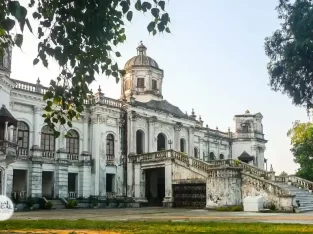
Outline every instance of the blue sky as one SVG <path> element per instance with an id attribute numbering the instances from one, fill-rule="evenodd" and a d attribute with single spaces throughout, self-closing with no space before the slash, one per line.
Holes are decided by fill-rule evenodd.
<path id="1" fill-rule="evenodd" d="M 189 113 L 193 107 L 197 115 L 201 115 L 206 124 L 213 128 L 218 126 L 220 130 L 234 129 L 233 116 L 237 114 L 241 114 L 248 110 L 252 113 L 261 112 L 264 117 L 263 121 L 265 137 L 269 140 L 265 154 L 275 171 L 280 172 L 284 170 L 292 174 L 298 166 L 293 163 L 293 157 L 290 151 L 290 141 L 286 134 L 294 120 L 308 121 L 306 110 L 299 107 L 295 107 L 287 96 L 275 92 L 268 86 L 269 80 L 266 68 L 268 60 L 264 52 L 264 38 L 270 35 L 280 26 L 275 9 L 278 1 L 274 0 L 253 1 L 249 0 L 234 1 L 206 0 L 189 1 L 185 0 L 170 0 L 166 6 L 171 18 L 171 27 L 172 34 L 149 35 L 146 28 L 151 18 L 149 14 L 143 15 L 135 12 L 132 23 L 127 23 L 127 42 L 117 48 L 123 56 L 118 60 L 119 66 L 123 66 L 127 60 L 136 54 L 136 47 L 141 39 L 148 49 L 147 54 L 156 60 L 164 71 L 163 94 L 164 98 Z M 32 62 L 37 50 L 37 41 L 34 35 L 26 32 L 22 50 L 15 48 L 13 54 L 12 77 L 30 82 L 35 82 L 39 76 L 43 84 L 49 84 L 50 78 L 55 78 L 58 70 L 57 66 L 52 64 L 48 70 L 40 66 L 33 67 Z M 118 98 L 120 94 L 120 84 L 116 84 L 114 78 L 99 76 L 92 86 L 94 91 L 100 85 L 106 96 Z"/>

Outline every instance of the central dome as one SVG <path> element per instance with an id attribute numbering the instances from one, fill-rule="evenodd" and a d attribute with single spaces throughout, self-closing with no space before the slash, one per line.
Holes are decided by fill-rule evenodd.
<path id="1" fill-rule="evenodd" d="M 146 55 L 146 52 L 147 48 L 143 45 L 142 40 L 137 48 L 137 56 L 135 56 L 128 60 L 125 65 L 124 69 L 126 70 L 132 67 L 133 66 L 150 66 L 159 69 L 159 67 L 156 61 L 150 57 Z"/>

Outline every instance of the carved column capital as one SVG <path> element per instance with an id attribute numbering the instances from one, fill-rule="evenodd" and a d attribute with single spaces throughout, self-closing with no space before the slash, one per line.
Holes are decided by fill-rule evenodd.
<path id="1" fill-rule="evenodd" d="M 153 117 L 149 117 L 148 120 L 149 124 L 155 124 L 157 121 L 157 117 L 155 116 L 151 116 Z"/>
<path id="2" fill-rule="evenodd" d="M 34 114 L 39 114 L 42 109 L 43 108 L 37 107 L 39 106 L 34 106 L 33 108 Z"/>
<path id="3" fill-rule="evenodd" d="M 98 115 L 92 115 L 90 119 L 91 119 L 91 123 L 93 124 L 97 124 L 98 122 Z"/>
<path id="4" fill-rule="evenodd" d="M 190 134 L 194 134 L 195 130 L 195 128 L 194 127 L 190 127 L 189 130 L 189 131 Z"/>
<path id="5" fill-rule="evenodd" d="M 88 123 L 89 120 L 89 116 L 87 115 L 83 116 L 82 115 L 81 121 L 84 123 Z"/>
<path id="6" fill-rule="evenodd" d="M 177 131 L 181 131 L 183 125 L 180 123 L 176 123 L 174 126 L 174 130 Z"/>
<path id="7" fill-rule="evenodd" d="M 133 121 L 137 121 L 142 118 L 141 117 L 136 111 L 135 111 L 132 111 L 131 114 L 131 120 Z"/>

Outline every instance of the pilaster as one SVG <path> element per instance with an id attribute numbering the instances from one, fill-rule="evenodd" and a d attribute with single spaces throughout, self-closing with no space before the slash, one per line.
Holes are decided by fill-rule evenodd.
<path id="1" fill-rule="evenodd" d="M 180 150 L 180 145 L 181 133 L 182 125 L 180 124 L 176 124 L 174 127 L 174 145 L 175 143 L 174 148 L 174 150 L 178 151 L 179 153 L 181 149 Z M 186 145 L 185 146 L 186 148 Z"/>
<path id="2" fill-rule="evenodd" d="M 32 165 L 31 163 L 30 180 L 30 195 L 33 197 L 41 197 L 42 195 L 42 151 L 38 145 L 34 145 L 31 149 L 31 159 Z"/>
<path id="3" fill-rule="evenodd" d="M 12 192 L 13 188 L 13 166 L 11 165 L 9 165 L 6 169 L 5 171 L 6 175 L 5 174 L 6 180 L 3 182 L 7 184 L 5 186 L 4 184 L 6 195 L 7 197 L 11 197 Z"/>
<path id="4" fill-rule="evenodd" d="M 56 171 L 56 178 L 55 191 L 55 195 L 59 197 L 66 198 L 68 197 L 68 166 L 69 164 L 67 158 L 67 153 L 65 149 L 63 148 L 62 148 L 57 151 L 58 160 L 57 158 Z"/>
<path id="5" fill-rule="evenodd" d="M 155 146 L 154 136 L 155 132 L 155 124 L 157 120 L 158 119 L 154 116 L 149 118 L 148 123 L 149 124 L 148 127 L 149 127 L 148 132 L 149 130 L 148 135 L 149 133 L 148 140 L 148 152 L 154 152 L 156 151 L 154 146 Z"/>
<path id="6" fill-rule="evenodd" d="M 34 115 L 34 122 L 33 126 L 34 130 L 33 137 L 33 145 L 35 145 L 39 146 L 40 144 L 40 128 L 39 130 L 40 122 L 40 111 L 41 109 L 39 107 L 35 106 L 33 107 Z"/>
<path id="7" fill-rule="evenodd" d="M 93 162 L 94 182 L 94 190 L 93 195 L 99 195 L 99 174 L 100 168 L 99 164 L 100 150 L 100 132 L 99 127 L 100 129 L 99 122 L 99 115 L 97 114 L 91 117 L 92 126 L 93 130 L 92 143 L 92 158 Z"/>
<path id="8" fill-rule="evenodd" d="M 134 191 L 133 187 L 134 183 L 134 170 L 133 166 L 134 166 L 132 161 L 130 160 L 129 156 L 132 156 L 130 155 L 132 154 L 128 155 L 127 162 L 127 197 L 132 198 L 130 197 L 134 197 Z"/>
<path id="9" fill-rule="evenodd" d="M 99 161 L 99 196 L 101 196 L 105 197 L 106 195 L 106 153 L 105 155 L 106 140 L 104 134 L 105 133 L 101 133 L 101 137 L 100 144 L 101 144 Z"/>
<path id="10" fill-rule="evenodd" d="M 91 178 L 91 157 L 90 153 L 86 152 L 84 152 L 81 154 L 81 158 L 79 170 L 79 192 L 81 193 L 78 195 L 84 198 L 88 198 L 91 194 L 91 188 L 90 184 Z"/>
<path id="11" fill-rule="evenodd" d="M 165 163 L 165 196 L 163 202 L 163 206 L 166 207 L 172 207 L 173 205 L 173 199 L 172 182 L 172 162 L 171 160 L 167 160 Z"/>
<path id="12" fill-rule="evenodd" d="M 190 157 L 194 156 L 194 129 L 195 128 L 191 127 L 189 129 L 189 142 L 188 144 L 189 148 L 188 146 L 189 150 L 189 155 Z"/>

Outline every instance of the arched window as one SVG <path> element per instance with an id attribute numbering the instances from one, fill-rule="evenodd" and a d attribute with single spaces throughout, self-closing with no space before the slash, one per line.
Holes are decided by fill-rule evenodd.
<path id="1" fill-rule="evenodd" d="M 68 131 L 68 135 L 69 135 L 66 139 L 66 149 L 69 154 L 78 154 L 79 152 L 79 136 L 78 132 L 72 129 Z"/>
<path id="2" fill-rule="evenodd" d="M 166 138 L 164 134 L 163 133 L 159 133 L 157 137 L 157 151 L 166 150 Z"/>
<path id="3" fill-rule="evenodd" d="M 215 160 L 215 154 L 212 152 L 210 152 L 209 156 L 209 160 Z"/>
<path id="4" fill-rule="evenodd" d="M 220 154 L 220 160 L 224 160 L 224 155 L 222 154 Z"/>
<path id="5" fill-rule="evenodd" d="M 137 154 L 141 154 L 144 153 L 144 132 L 141 130 L 137 130 L 136 133 L 136 152 Z"/>
<path id="6" fill-rule="evenodd" d="M 153 79 L 152 82 L 152 88 L 153 90 L 157 90 L 157 80 Z"/>
<path id="7" fill-rule="evenodd" d="M 47 126 L 44 126 L 41 130 L 41 149 L 45 151 L 55 151 L 55 139 L 53 131 Z"/>
<path id="8" fill-rule="evenodd" d="M 194 157 L 197 158 L 198 158 L 198 148 L 196 146 L 194 149 Z"/>
<path id="9" fill-rule="evenodd" d="M 20 149 L 29 150 L 29 129 L 28 125 L 24 122 L 20 121 L 18 121 L 17 125 L 18 131 L 18 135 L 17 142 Z M 16 139 L 16 129 L 14 129 L 13 135 L 13 139 Z M 28 153 L 28 151 L 27 150 L 27 155 Z M 25 152 L 26 154 L 26 151 Z"/>
<path id="10" fill-rule="evenodd" d="M 181 138 L 180 141 L 180 152 L 186 152 L 186 143 L 185 139 Z"/>
<path id="11" fill-rule="evenodd" d="M 106 151 L 107 159 L 108 161 L 113 160 L 114 160 L 114 155 L 115 157 L 114 152 L 115 154 L 114 149 L 114 138 L 113 134 L 108 134 L 106 140 Z"/>

